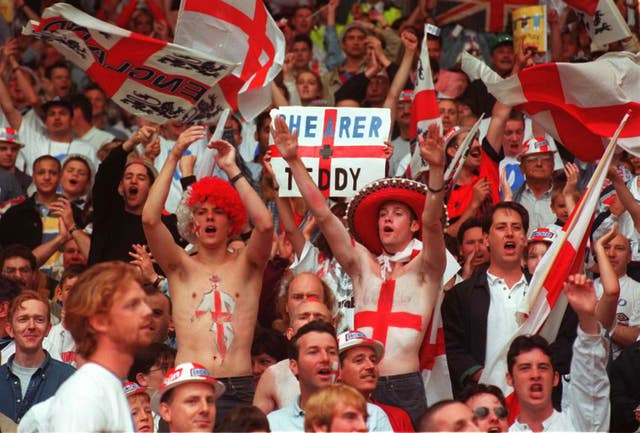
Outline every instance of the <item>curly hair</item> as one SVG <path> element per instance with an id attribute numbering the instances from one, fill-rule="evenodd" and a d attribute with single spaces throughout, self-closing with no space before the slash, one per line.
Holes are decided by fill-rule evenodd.
<path id="1" fill-rule="evenodd" d="M 107 313 L 112 306 L 115 298 L 120 291 L 124 291 L 133 280 L 142 286 L 143 282 L 138 270 L 130 264 L 119 261 L 111 261 L 97 264 L 91 267 L 81 274 L 71 291 L 65 305 L 65 311 L 64 326 L 71 334 L 76 343 L 76 352 L 87 359 L 97 348 L 97 335 L 95 330 L 89 323 L 91 317 L 101 313 Z"/>
<path id="2" fill-rule="evenodd" d="M 242 227 L 247 223 L 247 216 L 246 211 L 238 193 L 229 182 L 223 180 L 217 177 L 205 177 L 190 186 L 184 193 L 176 211 L 178 231 L 182 237 L 192 244 L 196 242 L 197 238 L 192 232 L 192 225 L 194 216 L 193 211 L 196 204 L 207 202 L 207 201 L 216 207 L 222 209 L 228 216 L 232 224 L 232 235 L 241 233 Z"/>

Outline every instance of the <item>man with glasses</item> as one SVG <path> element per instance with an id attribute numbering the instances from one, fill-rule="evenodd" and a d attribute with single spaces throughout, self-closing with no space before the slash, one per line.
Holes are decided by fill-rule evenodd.
<path id="1" fill-rule="evenodd" d="M 525 183 L 514 192 L 513 201 L 523 205 L 529 211 L 530 221 L 530 230 L 534 230 L 539 227 L 545 227 L 555 221 L 556 217 L 551 208 L 551 201 L 552 179 L 554 167 L 554 152 L 545 138 L 535 137 L 526 141 L 523 146 L 523 151 L 520 155 L 520 168 L 525 177 Z"/>
<path id="2" fill-rule="evenodd" d="M 11 280 L 18 284 L 22 290 L 35 290 L 37 277 L 36 266 L 36 259 L 28 248 L 21 245 L 11 245 L 4 249 L 0 257 L 0 268 L 2 271 L 2 276 Z"/>
<path id="3" fill-rule="evenodd" d="M 504 396 L 501 390 L 497 387 L 493 385 L 481 384 L 473 384 L 465 389 L 459 396 L 460 401 L 464 402 L 474 413 L 479 431 L 484 432 L 504 432 L 508 431 L 508 413 Z"/>

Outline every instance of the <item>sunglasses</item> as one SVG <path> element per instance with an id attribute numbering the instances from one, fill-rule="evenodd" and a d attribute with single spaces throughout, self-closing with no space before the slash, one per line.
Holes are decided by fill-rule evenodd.
<path id="1" fill-rule="evenodd" d="M 482 419 L 486 418 L 490 413 L 490 409 L 486 407 L 476 407 L 473 411 L 476 416 Z M 493 407 L 493 411 L 496 416 L 501 419 L 507 418 L 508 414 L 507 410 L 503 407 Z"/>

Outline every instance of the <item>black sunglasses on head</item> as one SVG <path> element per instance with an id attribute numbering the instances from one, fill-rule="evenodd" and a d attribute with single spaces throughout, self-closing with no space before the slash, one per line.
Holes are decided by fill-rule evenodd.
<path id="1" fill-rule="evenodd" d="M 478 407 L 473 410 L 475 415 L 481 419 L 486 418 L 490 413 L 490 409 L 486 407 Z M 493 407 L 493 411 L 496 416 L 501 419 L 507 418 L 508 414 L 507 410 L 503 407 Z"/>

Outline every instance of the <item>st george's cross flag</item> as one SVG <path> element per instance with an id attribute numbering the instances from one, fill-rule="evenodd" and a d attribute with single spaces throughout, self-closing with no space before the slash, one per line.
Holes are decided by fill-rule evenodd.
<path id="1" fill-rule="evenodd" d="M 409 134 L 410 138 L 413 142 L 411 147 L 412 149 L 411 158 L 408 170 L 409 177 L 416 178 L 424 171 L 428 169 L 427 165 L 422 159 L 420 155 L 420 149 L 417 143 L 417 135 L 424 133 L 428 130 L 430 124 L 435 122 L 439 125 L 439 129 L 442 130 L 442 125 L 436 93 L 434 86 L 428 51 L 427 38 L 428 31 L 426 25 L 422 42 L 420 54 L 416 71 L 416 80 L 413 99 L 411 107 L 410 129 Z"/>
<path id="2" fill-rule="evenodd" d="M 497 32 L 504 32 L 509 19 L 510 12 L 519 7 L 538 4 L 538 0 L 438 0 L 435 13 L 435 19 L 438 26 L 445 26 L 449 24 L 459 24 L 468 29 L 476 31 Z"/>
<path id="3" fill-rule="evenodd" d="M 99 85 L 114 102 L 130 113 L 155 122 L 163 123 L 169 120 L 175 120 L 187 123 L 211 123 L 223 109 L 215 85 L 224 76 L 228 74 L 235 65 L 217 57 L 129 31 L 99 20 L 65 3 L 57 3 L 44 10 L 40 22 L 30 21 L 22 32 L 27 35 L 31 35 L 52 45 L 70 61 L 85 71 L 90 78 Z"/>
<path id="4" fill-rule="evenodd" d="M 227 106 L 246 120 L 251 120 L 271 104 L 271 83 L 281 70 L 284 61 L 285 45 L 284 36 L 271 16 L 262 0 L 183 0 L 180 6 L 174 42 L 223 59 L 236 65 L 231 74 L 223 78 L 218 84 Z"/>
<path id="5" fill-rule="evenodd" d="M 502 103 L 524 112 L 537 122 L 555 139 L 560 141 L 564 147 L 582 161 L 593 161 L 601 158 L 607 141 L 612 136 L 624 114 L 629 110 L 636 113 L 640 112 L 640 55 L 627 52 L 612 52 L 604 55 L 594 61 L 585 63 L 548 63 L 530 67 L 509 78 L 485 83 L 489 91 Z M 629 120 L 618 141 L 618 145 L 635 155 L 640 153 L 640 116 L 633 116 Z M 462 53 L 462 68 L 471 79 L 486 77 L 484 70 L 489 69 L 487 65 L 470 55 Z"/>
<path id="6" fill-rule="evenodd" d="M 587 240 L 589 236 L 591 224 L 600 199 L 600 195 L 616 145 L 615 138 L 609 144 L 593 175 L 575 208 L 562 229 L 540 261 L 532 277 L 527 293 L 518 309 L 517 319 L 522 324 L 505 346 L 496 351 L 491 359 L 487 359 L 480 379 L 481 383 L 489 383 L 499 386 L 507 398 L 510 419 L 515 419 L 518 411 L 517 400 L 512 388 L 506 383 L 507 355 L 509 347 L 514 338 L 520 335 L 540 334 L 551 342 L 555 340 L 568 302 L 563 292 L 564 283 L 569 275 L 581 272 L 583 267 Z M 623 127 L 629 115 L 625 115 L 618 129 Z"/>

